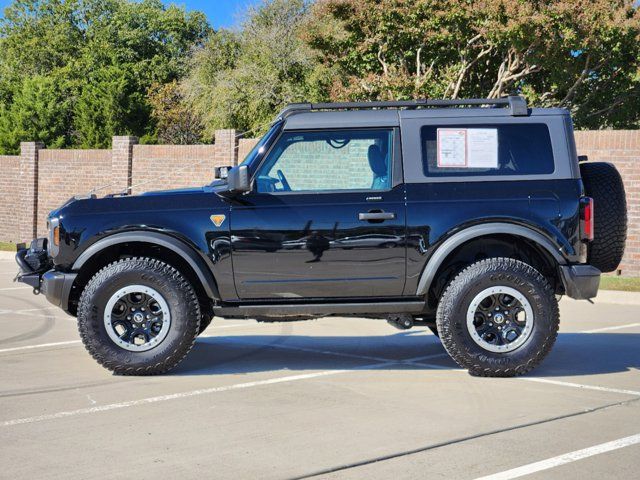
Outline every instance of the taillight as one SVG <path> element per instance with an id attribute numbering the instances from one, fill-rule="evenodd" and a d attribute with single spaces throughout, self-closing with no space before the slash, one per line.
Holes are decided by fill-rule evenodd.
<path id="1" fill-rule="evenodd" d="M 582 204 L 581 213 L 582 239 L 588 241 L 592 241 L 594 238 L 594 203 L 593 198 L 587 197 L 583 197 L 581 203 Z"/>

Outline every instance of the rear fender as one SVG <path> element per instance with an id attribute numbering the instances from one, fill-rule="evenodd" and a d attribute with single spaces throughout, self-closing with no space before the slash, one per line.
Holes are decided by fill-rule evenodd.
<path id="1" fill-rule="evenodd" d="M 540 233 L 524 226 L 505 223 L 496 223 L 494 222 L 467 228 L 451 236 L 440 245 L 428 261 L 420 278 L 416 294 L 418 296 L 426 295 L 433 280 L 439 268 L 451 253 L 459 246 L 468 241 L 479 237 L 496 234 L 507 234 L 520 236 L 535 242 L 547 251 L 556 261 L 560 265 L 565 265 L 567 262 L 561 253 L 560 249 L 554 245 L 552 241 Z"/>

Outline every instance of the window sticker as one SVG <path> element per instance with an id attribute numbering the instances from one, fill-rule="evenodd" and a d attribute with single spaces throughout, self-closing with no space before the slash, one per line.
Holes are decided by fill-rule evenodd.
<path id="1" fill-rule="evenodd" d="M 459 168 L 492 169 L 498 169 L 498 136 L 497 129 L 459 129 L 437 128 L 437 167 L 442 168 Z"/>
<path id="2" fill-rule="evenodd" d="M 467 130 L 463 129 L 439 129 L 437 131 L 437 165 L 442 168 L 461 167 L 467 167 Z"/>
<path id="3" fill-rule="evenodd" d="M 468 129 L 467 132 L 468 153 L 467 166 L 469 168 L 498 169 L 498 138 L 497 129 Z"/>

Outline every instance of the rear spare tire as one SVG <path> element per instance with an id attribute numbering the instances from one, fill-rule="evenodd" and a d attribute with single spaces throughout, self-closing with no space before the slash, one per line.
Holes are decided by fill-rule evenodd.
<path id="1" fill-rule="evenodd" d="M 627 232 L 627 209 L 625 191 L 621 176 L 613 164 L 601 162 L 586 162 L 580 164 L 580 171 L 587 195 L 594 199 L 594 240 L 589 243 L 587 262 L 603 272 L 612 272 L 617 268 L 623 258 Z"/>

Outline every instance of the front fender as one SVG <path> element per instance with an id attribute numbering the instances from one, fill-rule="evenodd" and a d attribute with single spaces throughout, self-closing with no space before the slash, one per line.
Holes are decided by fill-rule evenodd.
<path id="1" fill-rule="evenodd" d="M 213 299 L 220 299 L 220 295 L 214 278 L 207 260 L 192 247 L 181 240 L 166 234 L 148 231 L 130 231 L 111 235 L 98 241 L 93 244 L 80 254 L 73 264 L 72 271 L 79 272 L 85 263 L 105 249 L 114 245 L 125 243 L 137 242 L 154 244 L 171 250 L 181 256 L 193 270 L 196 274 L 208 296 Z"/>

